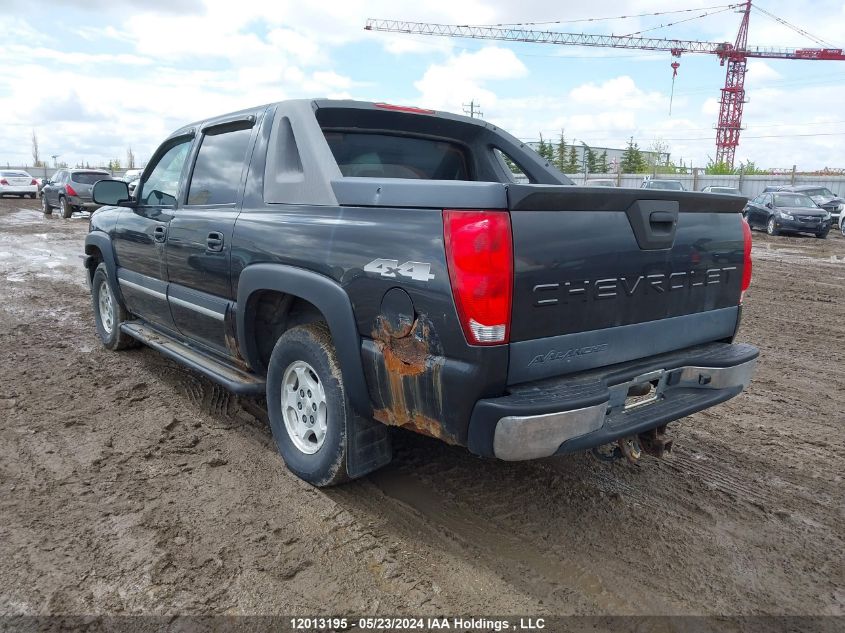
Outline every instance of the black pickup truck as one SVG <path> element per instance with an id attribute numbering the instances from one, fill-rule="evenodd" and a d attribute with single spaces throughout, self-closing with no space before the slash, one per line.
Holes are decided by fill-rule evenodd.
<path id="1" fill-rule="evenodd" d="M 579 188 L 520 141 L 487 122 L 424 109 L 355 101 L 294 100 L 259 107 L 187 125 L 173 133 L 153 155 L 132 198 L 121 180 L 96 183 L 94 200 L 107 206 L 92 214 L 84 248 L 98 334 L 108 349 L 125 348 L 140 341 L 239 393 L 265 396 L 274 439 L 290 471 L 316 485 L 329 485 L 372 471 L 391 460 L 390 426 L 402 427 L 460 445 L 479 456 L 524 460 L 617 444 L 628 458 L 664 451 L 666 423 L 735 397 L 749 382 L 759 353 L 753 346 L 733 343 L 751 273 L 751 237 L 736 196 L 655 190 Z M 510 164 L 521 170 L 531 184 L 516 184 Z"/>

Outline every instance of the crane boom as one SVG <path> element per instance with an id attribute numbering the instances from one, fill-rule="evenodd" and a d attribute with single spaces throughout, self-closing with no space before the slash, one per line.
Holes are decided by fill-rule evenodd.
<path id="1" fill-rule="evenodd" d="M 632 35 L 602 35 L 526 29 L 508 25 L 491 26 L 455 25 L 379 19 L 367 19 L 365 30 L 488 40 L 660 51 L 666 51 L 677 57 L 684 53 L 712 54 L 718 56 L 721 65 L 727 64 L 726 80 L 722 92 L 719 119 L 716 128 L 716 161 L 732 168 L 741 129 L 743 106 L 745 99 L 744 81 L 748 58 L 756 58 L 845 61 L 845 52 L 840 48 L 788 48 L 747 46 L 748 25 L 752 5 L 751 0 L 745 0 L 740 6 L 743 16 L 736 43 L 644 37 Z M 677 72 L 677 63 L 672 68 Z"/>
<path id="2" fill-rule="evenodd" d="M 683 53 L 696 53 L 715 54 L 724 60 L 737 50 L 731 42 L 710 42 L 706 41 L 609 35 L 600 35 L 531 30 L 532 29 L 427 23 L 393 20 L 367 19 L 365 30 L 477 39 L 597 47 L 605 47 L 644 50 L 666 51 L 676 55 Z M 744 54 L 748 57 L 763 58 L 845 60 L 845 52 L 841 49 L 825 49 L 819 48 L 803 49 L 754 46 L 745 48 Z"/>

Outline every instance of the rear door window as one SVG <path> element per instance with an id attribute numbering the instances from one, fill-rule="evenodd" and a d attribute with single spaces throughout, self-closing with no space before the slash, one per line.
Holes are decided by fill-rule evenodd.
<path id="1" fill-rule="evenodd" d="M 325 137 L 343 176 L 350 177 L 401 178 L 437 180 L 470 180 L 466 150 L 456 143 L 435 139 L 379 133 L 325 130 Z"/>
<path id="2" fill-rule="evenodd" d="M 201 143 L 189 185 L 187 205 L 205 205 L 228 204 L 236 202 L 238 190 L 240 186 L 242 172 L 251 135 L 252 125 L 247 126 L 227 127 L 206 132 Z"/>

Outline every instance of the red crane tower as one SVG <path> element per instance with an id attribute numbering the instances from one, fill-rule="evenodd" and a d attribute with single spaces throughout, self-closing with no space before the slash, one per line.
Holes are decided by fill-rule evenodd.
<path id="1" fill-rule="evenodd" d="M 367 20 L 365 30 L 478 39 L 647 50 L 670 52 L 672 56 L 679 57 L 684 53 L 703 53 L 717 55 L 721 65 L 727 65 L 725 84 L 721 91 L 720 113 L 716 129 L 716 162 L 733 167 L 736 148 L 739 142 L 745 93 L 744 83 L 748 58 L 754 58 L 845 61 L 843 50 L 832 46 L 759 7 L 754 8 L 781 23 L 825 46 L 821 48 L 751 47 L 747 46 L 749 19 L 752 7 L 752 0 L 746 0 L 741 3 L 727 6 L 728 9 L 739 9 L 743 15 L 735 43 L 698 41 L 648 37 L 585 34 L 525 29 L 518 25 L 481 26 L 440 24 L 376 19 Z"/>

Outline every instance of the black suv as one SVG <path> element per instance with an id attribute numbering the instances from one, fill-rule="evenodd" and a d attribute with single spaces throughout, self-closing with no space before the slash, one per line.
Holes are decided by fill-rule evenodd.
<path id="1" fill-rule="evenodd" d="M 92 189 L 94 184 L 101 180 L 112 180 L 110 173 L 102 170 L 80 169 L 60 169 L 49 179 L 44 182 L 41 193 L 42 211 L 47 215 L 52 214 L 53 208 L 58 207 L 63 218 L 70 218 L 74 211 L 81 210 L 91 211 L 98 207 L 92 199 Z"/>
<path id="2" fill-rule="evenodd" d="M 265 396 L 274 439 L 289 469 L 314 485 L 327 485 L 367 473 L 391 460 L 390 427 L 401 427 L 465 447 L 476 455 L 507 460 L 533 459 L 608 445 L 612 454 L 634 460 L 644 451 L 660 456 L 671 444 L 664 431 L 671 421 L 737 396 L 750 380 L 758 353 L 752 345 L 732 344 L 751 275 L 751 234 L 740 215 L 742 200 L 734 196 L 672 191 L 578 187 L 530 148 L 493 125 L 467 117 L 381 103 L 297 100 L 263 106 L 187 125 L 173 133 L 151 157 L 132 198 L 124 181 L 98 181 L 94 201 L 108 205 L 92 214 L 85 249 L 97 331 L 105 347 L 116 350 L 141 342 L 237 392 Z M 530 184 L 519 184 L 508 165 L 516 165 Z"/>

